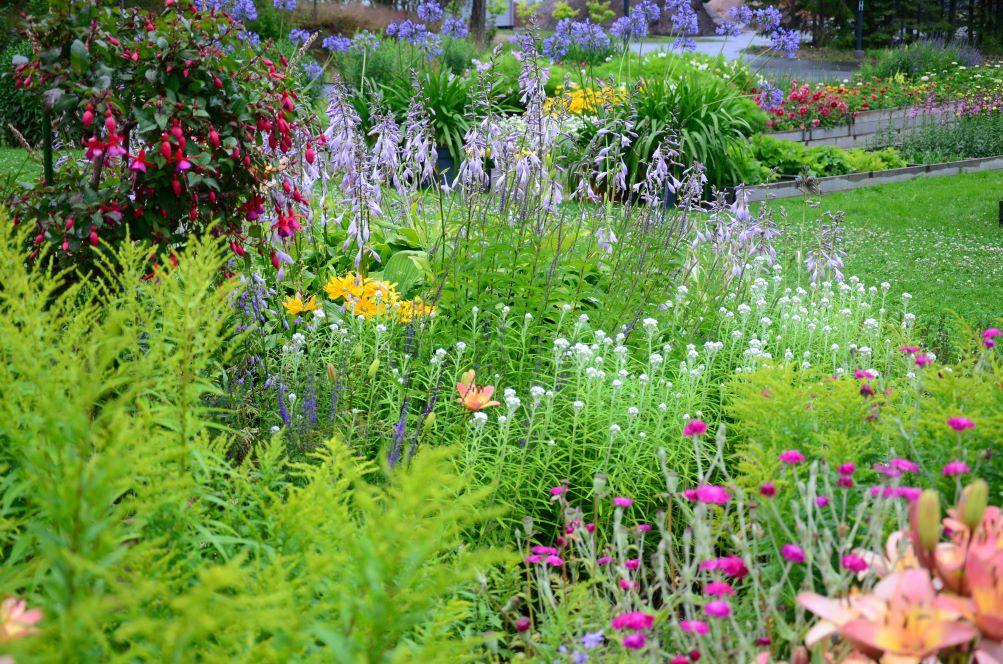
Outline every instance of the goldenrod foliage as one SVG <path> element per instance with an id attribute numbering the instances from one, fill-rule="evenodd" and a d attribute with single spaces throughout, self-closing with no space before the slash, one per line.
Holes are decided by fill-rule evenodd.
<path id="1" fill-rule="evenodd" d="M 455 626 L 468 612 L 456 593 L 499 554 L 462 548 L 461 533 L 491 514 L 480 507 L 484 495 L 465 491 L 443 450 L 417 456 L 410 468 L 387 479 L 335 439 L 301 463 L 291 463 L 278 439 L 263 443 L 235 468 L 228 459 L 225 435 L 211 426 L 214 370 L 233 342 L 229 283 L 219 281 L 222 253 L 209 241 L 192 243 L 172 266 L 144 281 L 148 258 L 143 249 L 126 242 L 98 276 L 68 286 L 43 264 L 25 264 L 22 237 L 0 220 L 0 596 L 21 596 L 44 611 L 40 634 L 0 645 L 0 654 L 13 654 L 19 662 L 186 661 L 325 662 L 453 661 L 466 657 L 471 645 Z"/>

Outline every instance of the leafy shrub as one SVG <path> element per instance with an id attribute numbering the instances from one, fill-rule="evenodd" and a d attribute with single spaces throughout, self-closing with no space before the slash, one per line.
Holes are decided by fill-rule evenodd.
<path id="1" fill-rule="evenodd" d="M 271 60 L 245 44 L 241 26 L 222 13 L 194 11 L 187 3 L 175 4 L 156 15 L 107 3 L 70 4 L 36 19 L 29 25 L 34 57 L 18 61 L 14 78 L 22 93 L 40 95 L 73 131 L 86 135 L 85 161 L 64 160 L 57 174 L 16 201 L 15 217 L 36 227 L 36 244 L 47 243 L 57 248 L 53 255 L 60 263 L 90 263 L 94 245 L 120 242 L 125 236 L 173 247 L 190 235 L 204 233 L 215 223 L 213 232 L 229 235 L 235 253 L 244 254 L 245 220 L 257 226 L 250 240 L 266 255 L 272 255 L 269 239 L 275 229 L 280 240 L 294 233 L 305 206 L 288 199 L 282 189 L 266 191 L 278 156 L 304 147 L 311 114 L 296 102 L 295 76 L 283 74 L 284 57 Z M 270 197 L 275 216 L 265 210 L 266 195 Z M 263 221 L 277 218 L 271 229 L 262 230 Z"/>
<path id="2" fill-rule="evenodd" d="M 559 21 L 563 19 L 572 19 L 577 17 L 580 12 L 580 10 L 572 8 L 566 0 L 559 0 L 554 5 L 551 15 L 555 21 Z"/>
<path id="3" fill-rule="evenodd" d="M 906 167 L 908 163 L 896 148 L 888 147 L 883 149 L 875 150 L 853 149 L 845 151 L 845 156 L 849 162 L 854 172 L 878 171 Z"/>
<path id="4" fill-rule="evenodd" d="M 6 144 L 16 146 L 21 145 L 9 127 L 13 126 L 31 146 L 40 146 L 43 138 L 44 116 L 41 98 L 22 93 L 15 86 L 9 68 L 15 56 L 25 56 L 31 52 L 29 44 L 23 41 L 14 41 L 0 52 L 0 107 L 0 140 Z"/>
<path id="5" fill-rule="evenodd" d="M 261 440 L 234 466 L 226 439 L 214 438 L 213 401 L 220 396 L 211 379 L 219 362 L 227 363 L 236 336 L 228 300 L 233 283 L 218 283 L 224 250 L 202 239 L 189 243 L 177 263 L 145 282 L 146 256 L 142 248 L 128 243 L 101 265 L 103 277 L 64 288 L 46 261 L 26 262 L 22 242 L 9 223 L 0 223 L 0 376 L 9 388 L 2 403 L 0 464 L 6 469 L 0 487 L 5 593 L 16 594 L 44 612 L 39 635 L 3 644 L 19 661 L 58 662 L 115 658 L 169 660 L 177 656 L 214 661 L 340 659 L 344 661 L 456 661 L 473 645 L 456 625 L 470 616 L 472 606 L 455 593 L 470 584 L 476 571 L 501 560 L 499 553 L 462 545 L 462 534 L 495 513 L 483 506 L 483 492 L 467 490 L 444 449 L 416 456 L 408 470 L 385 478 L 336 439 L 290 459 L 280 437 Z"/>
<path id="6" fill-rule="evenodd" d="M 949 42 L 939 39 L 925 39 L 902 47 L 884 50 L 880 52 L 875 62 L 864 67 L 861 72 L 862 77 L 890 78 L 898 74 L 904 74 L 911 77 L 952 68 L 959 64 L 971 67 L 981 64 L 982 58 L 977 50 L 963 41 L 953 40 Z"/>

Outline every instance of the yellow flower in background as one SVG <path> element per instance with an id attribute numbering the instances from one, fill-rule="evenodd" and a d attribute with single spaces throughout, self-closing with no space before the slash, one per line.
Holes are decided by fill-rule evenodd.
<path id="1" fill-rule="evenodd" d="M 590 113 L 607 104 L 615 104 L 625 100 L 625 90 L 614 88 L 609 85 L 598 89 L 590 88 L 576 88 L 570 89 L 558 88 L 558 95 L 547 99 L 545 103 L 545 110 L 553 114 L 565 112 L 575 115 Z"/>
<path id="2" fill-rule="evenodd" d="M 435 307 L 431 305 L 424 303 L 420 297 L 417 297 L 413 300 L 402 300 L 397 302 L 395 309 L 398 320 L 403 323 L 410 323 L 416 318 L 422 318 L 429 317 L 435 314 Z"/>
<path id="3" fill-rule="evenodd" d="M 420 297 L 409 300 L 401 299 L 396 290 L 396 284 L 376 279 L 361 277 L 354 273 L 348 273 L 342 276 L 332 276 L 324 287 L 326 293 L 332 301 L 343 301 L 346 311 L 356 316 L 361 316 L 367 320 L 392 315 L 403 323 L 410 323 L 416 318 L 432 316 L 436 310 L 434 306 L 424 303 Z"/>
<path id="4" fill-rule="evenodd" d="M 305 302 L 299 294 L 293 297 L 287 297 L 282 303 L 289 315 L 294 316 L 298 315 L 302 313 L 311 312 L 318 309 L 319 305 L 313 295 Z"/>

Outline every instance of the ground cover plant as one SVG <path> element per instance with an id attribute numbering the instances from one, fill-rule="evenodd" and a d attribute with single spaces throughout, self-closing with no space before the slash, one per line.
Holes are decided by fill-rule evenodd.
<path id="1" fill-rule="evenodd" d="M 123 660 L 300 661 L 822 661 L 829 653 L 838 661 L 990 661 L 999 648 L 999 487 L 1003 477 L 1003 336 L 999 312 L 965 311 L 947 346 L 923 321 L 945 308 L 941 291 L 903 292 L 904 264 L 858 258 L 854 232 L 869 220 L 840 212 L 806 180 L 798 204 L 751 204 L 749 189 L 719 190 L 701 159 L 712 153 L 687 125 L 646 125 L 655 80 L 547 94 L 556 37 L 521 34 L 512 60 L 490 57 L 463 74 L 462 133 L 444 132 L 425 76 L 451 77 L 441 61 L 413 61 L 417 83 L 403 98 L 375 88 L 363 107 L 352 81 L 333 77 L 316 120 L 282 101 L 274 119 L 289 125 L 250 140 L 263 176 L 230 180 L 234 198 L 271 201 L 194 226 L 186 208 L 155 206 L 174 241 L 161 244 L 126 227 L 66 262 L 62 246 L 0 210 L 0 441 L 0 659 L 18 662 Z M 889 228 L 932 208 L 946 216 L 964 181 L 974 194 L 970 224 L 989 251 L 997 210 L 985 212 L 994 179 L 984 174 L 883 193 Z M 170 0 L 139 27 L 186 23 L 209 71 L 253 42 L 226 52 L 212 44 L 217 25 L 243 29 L 230 6 Z M 731 126 L 723 102 L 761 112 L 754 99 L 695 68 L 677 99 L 708 125 Z M 395 49 L 437 44 L 443 9 L 423 2 L 419 24 L 394 27 Z M 295 75 L 317 36 L 302 36 L 302 46 L 268 74 L 304 105 L 313 83 Z M 517 116 L 484 94 L 510 77 L 514 61 Z M 138 16 L 109 4 L 93 31 Z M 232 118 L 231 130 L 252 134 L 258 123 Z M 53 147 L 55 159 L 75 159 L 74 146 Z M 951 296 L 990 295 L 990 282 Z M 44 187 L 23 195 L 46 209 Z M 694 109 L 706 98 L 722 104 L 720 112 Z M 133 162 L 142 146 L 131 143 L 120 161 Z M 246 234 L 261 251 L 233 244 Z M 443 147 L 456 157 L 445 171 Z"/>

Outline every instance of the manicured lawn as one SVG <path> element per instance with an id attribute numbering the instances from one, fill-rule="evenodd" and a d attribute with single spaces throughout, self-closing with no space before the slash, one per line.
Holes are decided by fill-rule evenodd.
<path id="1" fill-rule="evenodd" d="M 999 224 L 999 200 L 1003 195 L 1003 173 L 995 172 L 918 180 L 825 195 L 820 208 L 808 210 L 808 220 L 820 217 L 825 211 L 845 211 L 846 274 L 859 276 L 871 283 L 890 282 L 896 299 L 905 291 L 914 296 L 909 307 L 924 324 L 957 314 L 971 323 L 998 323 L 1003 317 L 1003 229 Z M 787 208 L 791 222 L 801 219 L 802 203 L 799 198 L 770 203 L 779 208 Z"/>
<path id="2" fill-rule="evenodd" d="M 40 169 L 40 165 L 29 159 L 25 150 L 18 148 L 10 148 L 0 147 L 0 184 L 10 175 L 14 175 L 20 181 L 28 181 L 32 180 Z"/>

